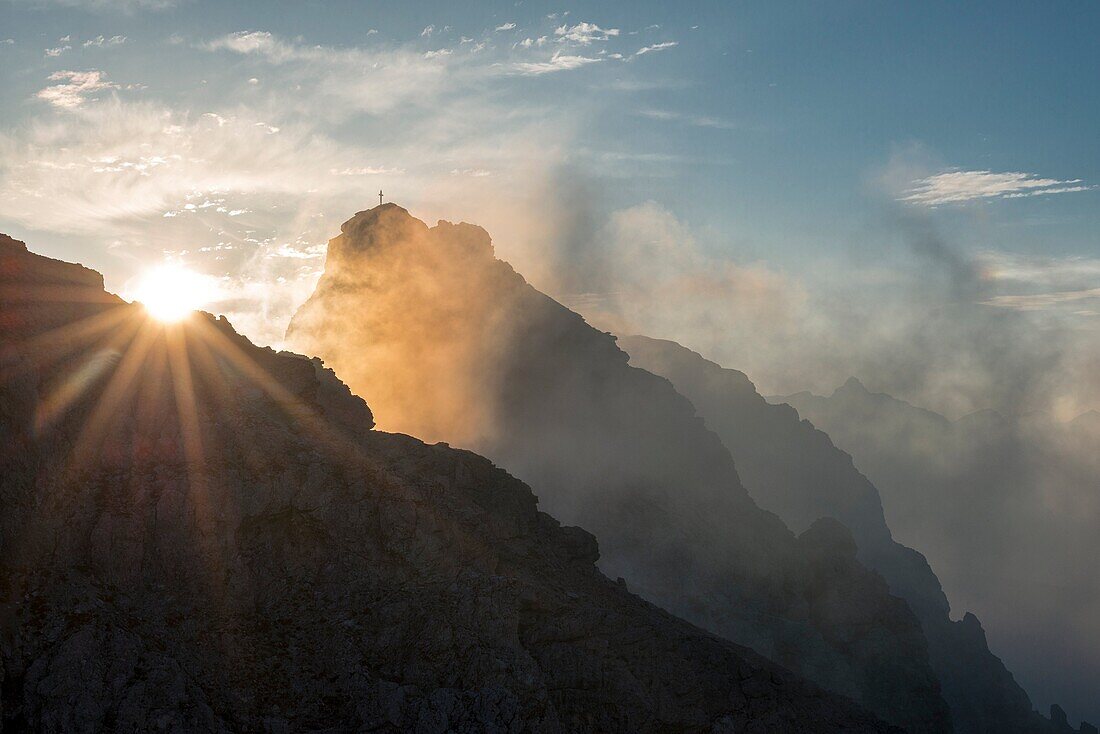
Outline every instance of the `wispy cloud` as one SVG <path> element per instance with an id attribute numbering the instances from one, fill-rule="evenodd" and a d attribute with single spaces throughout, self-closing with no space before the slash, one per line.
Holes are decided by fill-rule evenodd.
<path id="1" fill-rule="evenodd" d="M 343 116 L 350 112 L 384 113 L 403 105 L 426 105 L 441 89 L 449 74 L 455 54 L 451 49 L 424 51 L 409 46 L 389 49 L 348 48 L 301 44 L 285 40 L 265 31 L 239 31 L 199 45 L 207 51 L 225 51 L 258 58 L 272 64 L 289 67 L 280 71 L 280 80 L 294 88 L 308 88 L 323 99 L 328 115 Z"/>
<path id="2" fill-rule="evenodd" d="M 1076 288 L 1083 282 L 1093 281 L 1100 286 L 1100 258 L 1092 258 L 1079 256 L 1055 257 L 1039 257 L 1008 253 L 987 251 L 980 254 L 975 260 L 980 275 L 984 280 L 993 281 L 1062 286 Z"/>
<path id="3" fill-rule="evenodd" d="M 980 279 L 1001 292 L 981 302 L 987 305 L 1022 311 L 1070 310 L 1080 315 L 1081 301 L 1100 300 L 1100 259 L 1078 256 L 1056 257 L 1042 257 L 1000 252 L 988 251 L 979 254 L 974 261 Z"/>
<path id="4" fill-rule="evenodd" d="M 345 168 L 338 169 L 334 168 L 329 171 L 334 175 L 347 176 L 368 176 L 392 174 L 401 174 L 406 173 L 404 169 L 396 167 L 376 166 L 363 166 L 365 167 Z"/>
<path id="5" fill-rule="evenodd" d="M 121 45 L 127 41 L 127 36 L 117 35 L 106 38 L 101 34 L 95 38 L 87 40 L 82 44 L 84 48 L 97 47 L 109 47 Z"/>
<path id="6" fill-rule="evenodd" d="M 639 115 L 650 119 L 665 121 L 675 121 L 698 127 L 703 127 L 726 130 L 734 129 L 735 125 L 729 121 L 709 116 L 702 116 L 673 111 L 657 109 L 646 109 L 638 112 Z"/>
<path id="7" fill-rule="evenodd" d="M 670 41 L 668 42 L 663 42 L 651 45 L 645 46 L 637 50 L 634 55 L 637 56 L 641 56 L 645 54 L 668 49 L 675 47 L 679 45 L 677 41 Z"/>
<path id="8" fill-rule="evenodd" d="M 57 107 L 65 109 L 74 109 L 80 106 L 90 97 L 98 92 L 110 89 L 120 89 L 119 85 L 105 80 L 103 72 L 96 70 L 86 71 L 59 71 L 52 74 L 47 78 L 51 81 L 63 81 L 64 83 L 49 86 L 37 92 L 36 97 L 45 101 Z"/>
<path id="9" fill-rule="evenodd" d="M 1046 293 L 1032 294 L 998 295 L 981 302 L 985 305 L 1000 307 L 1020 311 L 1044 311 L 1073 304 L 1078 315 L 1097 315 L 1095 311 L 1082 311 L 1078 308 L 1082 301 L 1100 301 L 1100 287 L 1075 291 L 1062 291 Z"/>
<path id="10" fill-rule="evenodd" d="M 1080 179 L 1063 180 L 1039 177 L 1034 174 L 1019 172 L 994 172 L 987 170 L 950 170 L 917 180 L 899 197 L 899 201 L 928 206 L 968 202 L 980 200 L 1018 198 L 1085 191 L 1095 187 L 1086 184 Z"/>
<path id="11" fill-rule="evenodd" d="M 555 29 L 554 33 L 564 42 L 570 42 L 582 45 L 588 45 L 597 41 L 606 41 L 611 37 L 620 35 L 620 30 L 616 28 L 604 29 L 593 23 L 582 22 L 572 26 L 563 25 Z"/>
<path id="12" fill-rule="evenodd" d="M 600 62 L 601 58 L 563 53 L 559 51 L 554 53 L 550 60 L 538 62 L 520 62 L 514 67 L 520 74 L 529 75 L 538 75 L 575 69 L 592 64 Z"/>
<path id="13" fill-rule="evenodd" d="M 44 53 L 46 57 L 57 57 L 72 49 L 72 45 L 64 45 L 51 48 L 45 49 Z"/>
<path id="14" fill-rule="evenodd" d="M 507 22 L 496 27 L 494 32 L 499 32 L 513 30 L 517 27 L 517 24 L 513 22 Z"/>

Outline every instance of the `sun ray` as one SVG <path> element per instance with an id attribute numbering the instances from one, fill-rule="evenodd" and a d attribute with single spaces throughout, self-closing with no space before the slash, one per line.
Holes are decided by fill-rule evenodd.
<path id="1" fill-rule="evenodd" d="M 123 357 L 103 390 L 91 415 L 81 428 L 72 451 L 68 474 L 75 473 L 90 462 L 93 454 L 118 416 L 118 411 L 126 399 L 135 379 L 139 374 L 157 335 L 157 325 L 149 319 L 138 322 L 136 332 L 123 351 Z"/>
<path id="2" fill-rule="evenodd" d="M 341 431 L 337 429 L 275 379 L 250 357 L 230 341 L 228 337 L 211 324 L 200 321 L 196 332 L 199 337 L 205 340 L 217 354 L 229 360 L 238 371 L 266 393 L 287 415 L 317 439 L 323 442 L 334 452 L 347 457 L 359 456 L 360 452 L 358 445 Z"/>
<path id="3" fill-rule="evenodd" d="M 0 383 L 18 377 L 33 368 L 33 364 L 63 358 L 93 343 L 108 332 L 120 326 L 129 318 L 133 317 L 133 311 L 121 303 L 86 317 L 43 332 L 22 340 L 0 346 L 0 364 L 4 365 L 0 370 Z M 34 362 L 13 363 L 10 359 L 17 354 L 34 354 Z"/>

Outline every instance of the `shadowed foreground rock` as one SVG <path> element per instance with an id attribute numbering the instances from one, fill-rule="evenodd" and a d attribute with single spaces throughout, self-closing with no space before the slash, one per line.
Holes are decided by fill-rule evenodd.
<path id="1" fill-rule="evenodd" d="M 507 263 L 495 258 L 489 235 L 478 226 L 441 222 L 430 228 L 400 207 L 388 204 L 356 214 L 329 244 L 326 272 L 291 324 L 287 339 L 298 349 L 321 356 L 355 391 L 369 399 L 382 427 L 473 448 L 528 482 L 552 515 L 594 531 L 602 546 L 601 568 L 650 601 L 722 636 L 747 646 L 834 691 L 850 696 L 884 719 L 915 732 L 948 732 L 951 726 L 918 621 L 903 601 L 891 595 L 885 581 L 858 562 L 847 530 L 834 522 L 796 537 L 776 516 L 757 507 L 742 485 L 728 451 L 666 379 L 628 365 L 614 338 L 587 325 L 582 318 L 528 285 Z"/>
<path id="2" fill-rule="evenodd" d="M 598 546 L 590 535 L 541 513 L 529 488 L 477 455 L 373 430 L 370 410 L 316 360 L 254 347 L 224 322 L 201 315 L 167 328 L 105 294 L 96 273 L 27 253 L 21 243 L 0 237 L 0 717 L 5 731 L 377 731 L 466 732 L 577 731 L 892 732 L 846 699 L 824 692 L 743 648 L 711 636 L 633 596 L 595 570 Z"/>

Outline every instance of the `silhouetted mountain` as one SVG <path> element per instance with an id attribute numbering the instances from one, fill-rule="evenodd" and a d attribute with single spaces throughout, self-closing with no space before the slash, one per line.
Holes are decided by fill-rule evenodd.
<path id="1" fill-rule="evenodd" d="M 1095 420 L 1087 414 L 1065 424 L 1041 415 L 1010 417 L 984 410 L 953 421 L 890 396 L 871 392 L 853 378 L 827 398 L 804 393 L 771 400 L 788 402 L 850 454 L 882 494 L 889 524 L 899 541 L 924 549 L 955 606 L 981 615 L 994 647 L 1032 696 L 1039 701 L 1061 700 L 1074 715 L 1095 721 L 1100 715 L 1100 634 L 1095 621 L 1100 617 L 1100 578 L 1084 559 L 1100 557 L 1100 452 L 1100 433 L 1089 429 Z"/>
<path id="2" fill-rule="evenodd" d="M 674 342 L 632 335 L 618 340 L 633 364 L 668 378 L 676 388 L 696 404 L 708 426 L 715 431 L 729 449 L 752 496 L 764 508 L 775 512 L 797 532 L 822 517 L 833 517 L 851 528 L 859 550 L 858 559 L 884 576 L 893 593 L 906 600 L 919 617 L 929 643 L 932 663 L 951 711 L 956 732 L 1032 732 L 1046 729 L 1028 697 L 999 659 L 990 652 L 979 620 L 969 613 L 960 621 L 950 621 L 948 600 L 923 555 L 894 541 L 885 521 L 879 492 L 855 467 L 850 456 L 835 447 L 829 437 L 801 418 L 790 405 L 767 403 L 744 373 L 723 367 Z M 922 412 L 913 418 L 939 427 L 948 423 L 939 416 Z M 866 392 L 858 381 L 851 379 L 841 391 Z M 991 416 L 973 416 L 975 423 L 991 420 Z"/>
<path id="3" fill-rule="evenodd" d="M 420 732 L 689 731 L 891 731 L 841 696 L 829 694 L 737 645 L 718 639 L 633 596 L 596 570 L 597 546 L 592 536 L 541 513 L 529 488 L 477 455 L 374 430 L 371 411 L 315 359 L 255 347 L 224 322 L 202 314 L 168 327 L 103 292 L 97 273 L 28 253 L 22 243 L 0 235 L 0 726 L 6 731 L 416 731 Z"/>
<path id="4" fill-rule="evenodd" d="M 321 356 L 357 392 L 369 400 L 382 427 L 466 446 L 485 454 L 530 484 L 552 514 L 595 532 L 602 546 L 601 568 L 653 602 L 727 638 L 746 645 L 833 690 L 849 695 L 887 720 L 916 732 L 950 731 L 949 714 L 931 669 L 921 626 L 904 602 L 890 595 L 883 579 L 860 564 L 849 531 L 837 523 L 821 521 L 796 538 L 775 515 L 758 509 L 742 485 L 728 451 L 668 381 L 630 365 L 612 336 L 589 327 L 582 318 L 528 285 L 509 265 L 495 258 L 488 233 L 475 225 L 441 222 L 433 229 L 390 204 L 356 214 L 330 243 L 326 269 L 312 297 L 296 314 L 287 335 L 293 347 Z"/>

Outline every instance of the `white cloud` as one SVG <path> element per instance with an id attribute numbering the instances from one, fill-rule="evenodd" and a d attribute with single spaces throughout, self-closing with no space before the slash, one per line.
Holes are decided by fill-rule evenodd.
<path id="1" fill-rule="evenodd" d="M 911 187 L 899 197 L 899 201 L 928 206 L 1003 198 L 1018 198 L 1050 194 L 1084 191 L 1095 187 L 1083 184 L 1080 179 L 1064 180 L 1040 178 L 1033 174 L 1021 172 L 1008 172 L 998 173 L 987 170 L 950 170 L 913 181 Z"/>
<path id="2" fill-rule="evenodd" d="M 88 40 L 83 43 L 83 48 L 98 47 L 109 47 L 121 45 L 127 41 L 127 37 L 120 35 L 116 35 L 106 38 L 101 34 L 95 38 Z"/>
<path id="3" fill-rule="evenodd" d="M 678 46 L 678 42 L 674 41 L 664 42 L 642 47 L 635 52 L 634 56 L 641 56 L 648 53 L 664 50 Z"/>
<path id="4" fill-rule="evenodd" d="M 12 45 L 16 42 L 11 38 L 8 38 L 0 40 L 0 45 Z"/>
<path id="5" fill-rule="evenodd" d="M 428 37 L 432 35 L 435 31 L 435 25 L 428 25 L 421 31 L 420 36 L 423 37 Z"/>
<path id="6" fill-rule="evenodd" d="M 52 48 L 45 49 L 45 57 L 57 57 L 68 51 L 72 48 L 70 45 L 65 45 Z"/>
<path id="7" fill-rule="evenodd" d="M 516 23 L 512 22 L 508 22 L 498 26 L 494 30 L 497 32 L 513 30 L 517 27 Z"/>
<path id="8" fill-rule="evenodd" d="M 619 28 L 604 29 L 593 23 L 582 22 L 572 26 L 562 25 L 555 30 L 555 35 L 563 41 L 567 41 L 583 45 L 589 45 L 595 41 L 607 41 L 610 37 L 619 35 Z"/>
<path id="9" fill-rule="evenodd" d="M 47 78 L 51 81 L 61 81 L 65 79 L 65 83 L 49 86 L 37 92 L 36 97 L 45 101 L 57 107 L 65 109 L 74 109 L 80 106 L 91 96 L 100 91 L 111 89 L 120 89 L 119 85 L 106 81 L 103 77 L 103 72 L 96 70 L 86 71 L 59 71 L 52 74 Z"/>
<path id="10" fill-rule="evenodd" d="M 521 62 L 515 65 L 515 69 L 522 75 L 539 75 L 556 72 L 576 69 L 591 64 L 599 62 L 603 59 L 578 55 L 565 54 L 559 51 L 554 54 L 549 61 L 537 62 Z"/>

